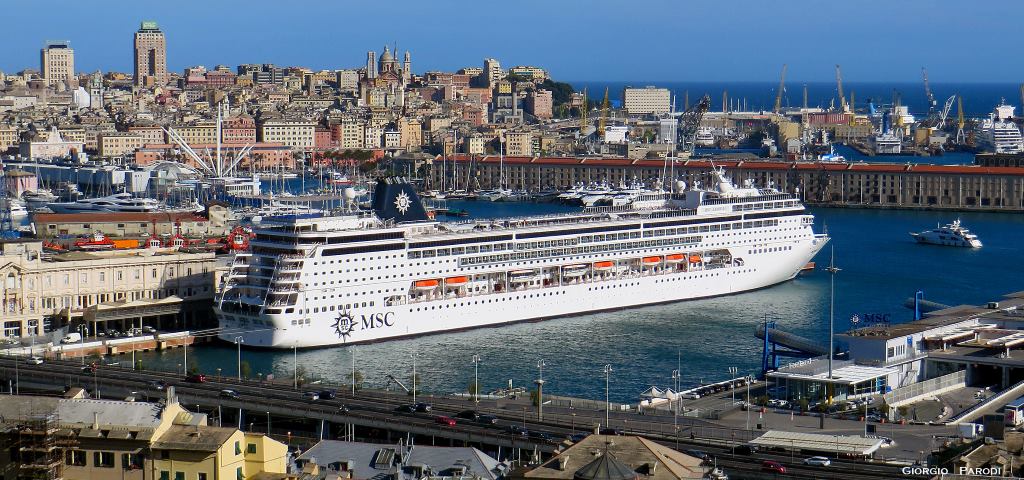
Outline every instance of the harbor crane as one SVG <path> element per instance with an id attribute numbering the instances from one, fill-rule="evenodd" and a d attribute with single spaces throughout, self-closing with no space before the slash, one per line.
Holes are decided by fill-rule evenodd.
<path id="1" fill-rule="evenodd" d="M 839 107 L 840 111 L 845 111 L 846 102 L 843 89 L 842 80 L 841 69 L 839 64 L 835 65 L 837 88 L 839 100 Z"/>
<path id="2" fill-rule="evenodd" d="M 966 142 L 966 136 L 964 130 L 965 125 L 965 121 L 962 103 L 962 97 L 957 94 L 957 123 L 958 129 L 956 134 L 955 143 L 959 145 L 964 145 Z"/>
<path id="3" fill-rule="evenodd" d="M 599 122 L 597 130 L 598 137 L 603 137 L 606 129 L 608 116 L 609 112 L 609 91 L 607 86 L 604 93 L 604 97 L 602 102 Z"/>
<path id="4" fill-rule="evenodd" d="M 579 124 L 579 130 L 581 136 L 586 136 L 586 131 L 589 126 L 588 115 L 588 103 L 589 105 L 586 86 L 583 91 L 582 100 L 582 104 L 580 108 L 581 116 Z"/>
<path id="5" fill-rule="evenodd" d="M 781 71 L 779 84 L 775 100 L 773 112 L 777 114 L 781 113 L 782 105 L 782 100 L 783 94 L 785 90 L 785 79 L 787 67 L 787 64 L 784 64 Z"/>
<path id="6" fill-rule="evenodd" d="M 696 136 L 700 126 L 701 121 L 705 113 L 709 110 L 711 103 L 711 99 L 710 95 L 705 94 L 699 101 L 681 115 L 679 126 L 683 147 L 681 151 L 692 153 L 695 146 Z"/>
<path id="7" fill-rule="evenodd" d="M 930 88 L 927 71 L 923 66 L 922 68 L 922 75 L 924 87 L 928 104 L 928 108 L 929 114 L 933 112 L 937 105 L 933 92 Z"/>

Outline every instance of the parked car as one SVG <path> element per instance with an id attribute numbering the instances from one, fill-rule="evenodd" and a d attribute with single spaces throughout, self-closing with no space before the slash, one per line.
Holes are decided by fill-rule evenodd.
<path id="1" fill-rule="evenodd" d="M 815 466 L 820 466 L 825 467 L 830 466 L 831 462 L 829 458 L 820 456 L 815 456 L 804 459 L 803 463 L 806 465 Z"/>
<path id="2" fill-rule="evenodd" d="M 554 441 L 554 437 L 550 434 L 546 432 L 540 431 L 529 431 L 527 436 L 532 439 L 541 441 L 546 442 L 550 442 Z"/>
<path id="3" fill-rule="evenodd" d="M 33 356 L 32 357 L 26 358 L 25 361 L 26 364 L 35 365 L 39 365 L 44 363 L 44 361 L 41 357 Z"/>
<path id="4" fill-rule="evenodd" d="M 395 412 L 404 413 L 415 413 L 417 408 L 413 405 L 400 405 L 394 409 Z"/>
<path id="5" fill-rule="evenodd" d="M 513 435 L 518 436 L 525 437 L 529 434 L 528 430 L 524 427 L 517 425 L 509 425 L 506 429 L 507 432 Z"/>
<path id="6" fill-rule="evenodd" d="M 758 452 L 758 448 L 754 445 L 744 444 L 733 447 L 732 452 L 733 454 L 742 455 L 751 455 Z"/>
<path id="7" fill-rule="evenodd" d="M 761 471 L 766 472 L 770 472 L 778 474 L 786 474 L 786 468 L 780 463 L 775 461 L 769 460 L 764 460 L 761 466 Z"/>
<path id="8" fill-rule="evenodd" d="M 229 389 L 224 389 L 220 391 L 219 396 L 225 398 L 235 399 L 239 399 L 240 398 L 238 393 L 233 390 Z"/>
<path id="9" fill-rule="evenodd" d="M 466 410 L 456 413 L 455 418 L 466 419 L 471 420 L 475 420 L 481 415 L 474 410 Z"/>
<path id="10" fill-rule="evenodd" d="M 700 459 L 702 462 L 709 463 L 713 461 L 713 457 L 709 454 L 701 450 L 690 449 L 683 452 L 690 456 Z"/>
<path id="11" fill-rule="evenodd" d="M 440 425 L 452 427 L 456 425 L 456 420 L 450 417 L 444 416 L 439 416 L 435 417 L 435 423 Z"/>
<path id="12" fill-rule="evenodd" d="M 322 399 L 328 399 L 328 400 L 337 398 L 337 394 L 336 391 L 332 390 L 323 390 L 319 392 L 319 398 Z"/>
<path id="13" fill-rule="evenodd" d="M 197 373 L 193 373 L 195 374 L 190 374 L 185 377 L 185 382 L 196 383 L 204 383 L 207 381 L 207 377 L 203 374 Z"/>
<path id="14" fill-rule="evenodd" d="M 426 413 L 431 411 L 433 406 L 429 403 L 420 402 L 415 404 L 415 410 L 418 412 Z"/>
<path id="15" fill-rule="evenodd" d="M 303 393 L 303 398 L 310 401 L 316 401 L 320 399 L 320 395 L 319 392 L 311 391 Z"/>
<path id="16" fill-rule="evenodd" d="M 615 428 L 601 428 L 599 432 L 599 434 L 604 435 L 622 435 L 624 434 L 623 430 Z"/>
<path id="17" fill-rule="evenodd" d="M 152 334 L 157 332 L 157 331 L 154 327 L 150 326 L 143 326 L 141 331 L 148 334 Z"/>
<path id="18" fill-rule="evenodd" d="M 492 425 L 497 424 L 498 420 L 494 415 L 484 414 L 478 416 L 475 420 L 479 423 L 484 424 L 488 424 Z"/>

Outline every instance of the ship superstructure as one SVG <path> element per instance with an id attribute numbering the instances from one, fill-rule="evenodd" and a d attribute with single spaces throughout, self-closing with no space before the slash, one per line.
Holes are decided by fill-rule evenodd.
<path id="1" fill-rule="evenodd" d="M 373 211 L 324 216 L 302 215 L 264 219 L 248 252 L 236 254 L 216 304 L 222 339 L 232 341 L 241 336 L 246 346 L 282 348 L 323 346 L 374 341 L 649 304 L 731 294 L 769 286 L 793 278 L 829 239 L 813 232 L 813 218 L 795 196 L 772 189 L 734 186 L 720 169 L 710 174 L 711 189 L 693 188 L 628 205 L 585 209 L 580 213 L 456 223 L 430 222 L 409 183 L 381 180 L 374 193 Z"/>

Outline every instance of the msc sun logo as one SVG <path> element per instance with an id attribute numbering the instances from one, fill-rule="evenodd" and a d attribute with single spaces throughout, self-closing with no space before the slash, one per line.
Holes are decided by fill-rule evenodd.
<path id="1" fill-rule="evenodd" d="M 351 333 L 355 330 L 356 324 L 351 315 L 347 312 L 340 312 L 334 324 L 332 325 L 336 332 L 339 338 L 347 339 Z"/>
<path id="2" fill-rule="evenodd" d="M 396 198 L 395 205 L 399 212 L 404 215 L 409 209 L 411 205 L 411 201 L 409 196 L 405 192 L 401 192 Z"/>

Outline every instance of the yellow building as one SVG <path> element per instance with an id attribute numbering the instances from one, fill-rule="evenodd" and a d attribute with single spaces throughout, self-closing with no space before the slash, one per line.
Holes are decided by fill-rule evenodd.
<path id="1" fill-rule="evenodd" d="M 126 155 L 133 155 L 135 151 L 144 145 L 144 139 L 137 134 L 125 132 L 114 132 L 112 133 L 103 133 L 98 136 L 98 152 L 101 157 L 118 157 Z"/>
<path id="2" fill-rule="evenodd" d="M 0 397 L 0 459 L 0 465 L 33 466 L 36 472 L 54 474 L 61 470 L 63 480 L 242 480 L 269 474 L 285 475 L 286 471 L 287 446 L 261 434 L 245 433 L 237 429 L 208 426 L 206 415 L 187 411 L 177 401 L 173 387 L 169 387 L 165 404 L 153 403 L 61 398 L 17 395 Z M 19 479 L 6 471 L 0 468 L 0 480 Z"/>
<path id="3" fill-rule="evenodd" d="M 296 149 L 306 150 L 311 149 L 315 146 L 315 130 L 316 126 L 313 122 L 303 121 L 274 120 L 265 122 L 260 125 L 260 141 L 280 143 Z"/>
<path id="4" fill-rule="evenodd" d="M 186 143 L 190 145 L 201 144 L 217 144 L 217 135 L 215 123 L 209 122 L 201 122 L 190 125 L 183 125 L 172 127 L 178 133 Z"/>
<path id="5" fill-rule="evenodd" d="M 508 156 L 533 156 L 532 141 L 532 133 L 523 131 L 508 131 L 505 136 L 505 154 Z"/>

